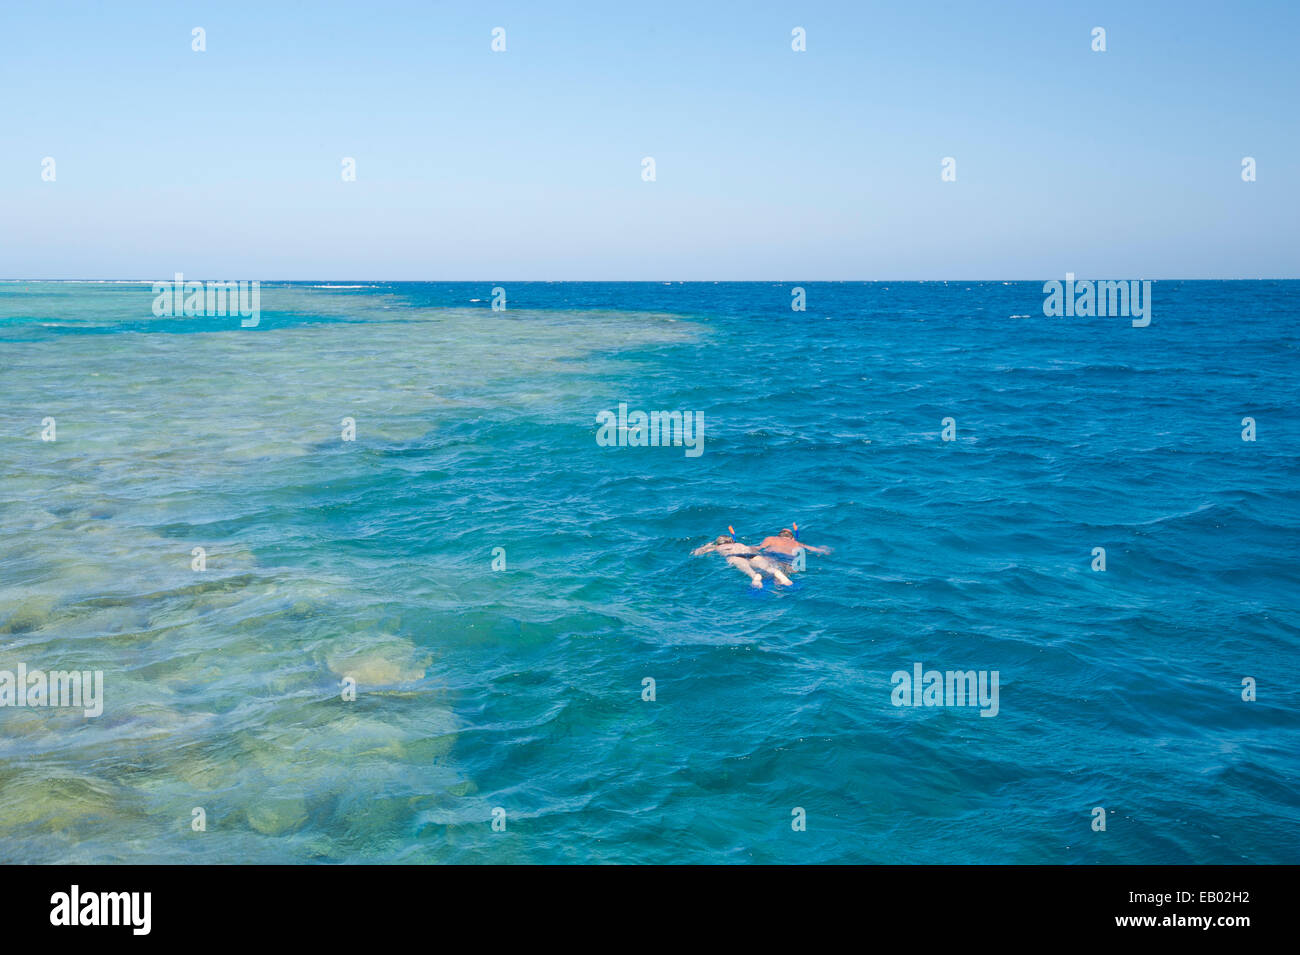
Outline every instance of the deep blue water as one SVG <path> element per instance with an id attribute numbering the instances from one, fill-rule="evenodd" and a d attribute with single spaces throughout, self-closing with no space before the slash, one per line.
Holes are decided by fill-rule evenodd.
<path id="1" fill-rule="evenodd" d="M 0 861 L 908 862 L 1161 863 L 1300 862 L 1300 659 L 1299 335 L 1300 282 L 1155 282 L 1149 328 L 1122 318 L 1044 318 L 1042 283 L 807 283 L 807 312 L 791 311 L 791 283 L 264 283 L 259 327 L 226 318 L 154 319 L 148 285 L 0 282 L 0 669 L 78 667 L 105 671 L 105 715 L 0 707 Z M 717 556 L 688 553 L 729 527 L 752 542 L 797 521 L 804 541 L 829 546 L 788 589 L 755 589 Z M 999 709 L 893 706 L 892 673 L 924 668 L 999 672 Z M 599 446 L 595 415 L 618 407 L 703 413 L 704 449 Z M 58 420 L 57 441 L 39 439 L 44 417 Z M 506 288 L 507 310 L 490 310 L 493 286 Z M 193 547 L 207 549 L 207 571 L 190 568 Z M 360 684 L 356 701 L 340 699 L 346 675 Z M 209 829 L 192 832 L 191 809 L 202 806 Z M 340 440 L 342 418 L 356 420 L 357 440 Z M 1092 831 L 1094 807 L 1106 810 L 1106 832 Z"/>

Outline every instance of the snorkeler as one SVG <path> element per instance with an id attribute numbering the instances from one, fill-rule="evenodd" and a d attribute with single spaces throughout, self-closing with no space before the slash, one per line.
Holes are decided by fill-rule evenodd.
<path id="1" fill-rule="evenodd" d="M 807 544 L 798 540 L 792 530 L 788 528 L 783 528 L 778 535 L 765 538 L 760 545 L 760 549 L 776 552 L 781 555 L 792 556 L 800 549 L 806 550 L 814 553 L 825 554 L 830 553 L 830 549 Z"/>
<path id="2" fill-rule="evenodd" d="M 769 575 L 780 585 L 789 586 L 792 582 L 775 560 L 760 553 L 759 549 L 748 545 L 736 542 L 733 536 L 721 535 L 711 543 L 692 550 L 692 556 L 715 552 L 724 556 L 729 565 L 749 576 L 752 588 L 761 588 L 763 574 Z"/>

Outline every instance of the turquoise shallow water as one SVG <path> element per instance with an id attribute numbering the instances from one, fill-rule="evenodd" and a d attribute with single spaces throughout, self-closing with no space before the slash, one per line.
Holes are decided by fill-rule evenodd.
<path id="1" fill-rule="evenodd" d="M 1296 410 L 1300 282 L 1156 282 L 1151 327 L 1108 318 L 1045 319 L 1041 283 L 808 283 L 808 312 L 790 311 L 790 284 L 510 284 L 507 312 L 490 310 L 492 284 L 267 283 L 257 329 L 227 318 L 154 319 L 148 284 L 6 283 L 0 298 L 0 667 L 103 669 L 105 713 L 0 707 L 0 860 L 8 862 L 1299 862 L 1299 501 Z M 797 521 L 806 540 L 830 546 L 786 592 L 754 592 L 716 557 L 688 553 L 730 525 L 750 541 Z M 914 665 L 1000 672 L 1000 710 L 894 707 L 891 674 Z M 599 446 L 595 415 L 618 407 L 703 412 L 705 451 Z M 361 686 L 355 702 L 339 697 L 345 674 Z M 1258 701 L 1242 702 L 1242 678 L 1258 681 Z M 1258 440 L 1240 440 L 1244 416 L 1257 419 Z M 1107 809 L 1106 832 L 1090 830 L 1094 806 Z M 1107 571 L 1090 570 L 1095 546 L 1107 548 Z M 40 440 L 43 418 L 57 420 L 57 442 Z M 357 441 L 340 440 L 342 418 L 356 419 Z M 207 571 L 191 570 L 193 547 L 207 549 Z M 189 828 L 195 806 L 206 809 L 207 832 Z M 807 831 L 791 830 L 792 808 L 807 811 Z M 641 700 L 643 678 L 656 679 L 656 701 Z M 941 440 L 943 418 L 955 418 L 957 440 Z"/>

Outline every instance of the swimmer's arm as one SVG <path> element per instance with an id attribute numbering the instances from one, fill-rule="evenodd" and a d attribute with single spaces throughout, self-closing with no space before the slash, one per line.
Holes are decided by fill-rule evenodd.
<path id="1" fill-rule="evenodd" d="M 696 556 L 712 552 L 717 550 L 717 545 L 713 544 L 706 544 L 693 550 L 690 554 Z"/>
<path id="2" fill-rule="evenodd" d="M 827 547 L 821 547 L 799 542 L 799 547 L 812 552 L 820 554 L 827 554 L 831 553 L 831 548 Z"/>

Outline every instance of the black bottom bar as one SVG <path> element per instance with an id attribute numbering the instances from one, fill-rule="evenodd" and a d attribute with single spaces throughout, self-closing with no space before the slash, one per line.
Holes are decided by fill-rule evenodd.
<path id="1" fill-rule="evenodd" d="M 1122 937 L 1183 941 L 1201 937 L 1231 944 L 1261 929 L 1283 930 L 1291 915 L 1285 909 L 1298 867 L 968 867 L 676 868 L 669 872 L 651 868 L 529 867 L 8 867 L 2 871 L 6 940 L 77 932 L 79 943 L 96 936 L 124 941 L 243 941 L 336 944 L 342 939 L 377 941 L 391 931 L 416 934 L 457 929 L 496 947 L 504 935 L 534 936 L 563 922 L 568 939 L 621 923 L 633 938 L 682 923 L 735 939 L 768 933 L 774 921 L 791 930 L 802 922 L 817 936 L 841 927 L 857 938 L 920 933 L 927 941 L 1038 938 L 1046 931 L 1063 938 Z"/>

